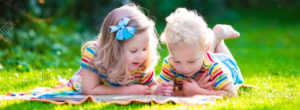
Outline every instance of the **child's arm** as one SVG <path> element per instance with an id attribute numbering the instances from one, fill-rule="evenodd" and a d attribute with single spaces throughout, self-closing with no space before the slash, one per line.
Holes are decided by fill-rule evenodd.
<path id="1" fill-rule="evenodd" d="M 228 85 L 223 89 L 223 90 L 227 92 L 227 96 L 232 97 L 232 96 L 237 97 L 238 95 L 233 83 L 232 83 Z"/>
<path id="2" fill-rule="evenodd" d="M 138 84 L 129 86 L 113 87 L 102 85 L 100 84 L 100 80 L 99 75 L 94 73 L 89 70 L 82 68 L 81 73 L 82 71 L 82 93 L 85 94 L 89 95 L 93 95 L 116 94 L 149 94 L 150 92 L 150 90 L 148 86 L 140 85 Z"/>

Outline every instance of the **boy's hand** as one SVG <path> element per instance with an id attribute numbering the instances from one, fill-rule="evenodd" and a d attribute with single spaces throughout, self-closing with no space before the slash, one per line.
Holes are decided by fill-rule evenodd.
<path id="1" fill-rule="evenodd" d="M 209 75 L 208 76 L 208 71 L 205 71 L 207 72 L 200 74 L 202 75 L 198 75 L 195 79 L 197 83 L 199 86 L 200 87 L 204 89 L 210 90 L 214 89 L 214 84 L 217 82 L 215 80 L 211 81 L 208 80 L 212 77 Z"/>
<path id="2" fill-rule="evenodd" d="M 134 84 L 134 85 L 127 86 L 127 88 L 125 88 L 128 94 L 134 94 L 145 95 L 149 95 L 150 93 L 150 88 L 147 86 L 138 84 Z"/>
<path id="3" fill-rule="evenodd" d="M 197 83 L 194 79 L 188 78 L 190 79 L 184 80 L 183 81 L 183 92 L 185 96 L 190 96 L 198 94 L 200 92 L 200 88 Z"/>
<path id="4" fill-rule="evenodd" d="M 173 92 L 173 88 L 174 82 L 162 82 L 160 83 L 158 84 L 160 85 L 157 85 L 154 91 L 154 94 L 157 95 L 171 96 Z"/>

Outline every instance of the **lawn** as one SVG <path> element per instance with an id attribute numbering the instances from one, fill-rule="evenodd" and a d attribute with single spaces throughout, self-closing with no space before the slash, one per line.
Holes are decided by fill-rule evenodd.
<path id="1" fill-rule="evenodd" d="M 300 62 L 296 60 L 300 60 L 300 23 L 299 19 L 287 18 L 282 17 L 280 18 L 271 17 L 267 14 L 253 13 L 248 12 L 248 13 L 242 16 L 236 16 L 238 19 L 229 20 L 225 22 L 218 22 L 218 20 L 209 22 L 210 25 L 214 25 L 213 22 L 230 24 L 241 33 L 241 38 L 226 40 L 226 43 L 234 56 L 241 70 L 245 80 L 245 84 L 257 86 L 257 88 L 252 90 L 240 90 L 238 98 L 225 99 L 217 101 L 216 104 L 207 106 L 193 106 L 175 105 L 171 103 L 162 105 L 156 104 L 142 104 L 136 103 L 125 106 L 101 104 L 96 104 L 89 102 L 82 105 L 56 105 L 48 103 L 38 102 L 16 101 L 0 101 L 0 109 L 164 109 L 232 109 L 300 109 L 300 87 L 295 85 L 300 83 L 299 78 Z M 7 91 L 26 91 L 38 87 L 52 87 L 58 82 L 58 76 L 65 78 L 70 78 L 73 73 L 78 69 L 79 64 L 73 64 L 78 66 L 67 68 L 52 67 L 21 72 L 16 70 L 18 67 L 10 67 L 15 69 L 6 69 L 0 70 L 0 94 L 6 94 Z M 161 59 L 168 54 L 165 45 L 162 44 L 159 50 L 161 55 Z M 165 27 L 162 25 L 157 26 L 159 33 Z M 161 66 L 160 63 L 156 68 L 156 72 L 158 73 Z"/>

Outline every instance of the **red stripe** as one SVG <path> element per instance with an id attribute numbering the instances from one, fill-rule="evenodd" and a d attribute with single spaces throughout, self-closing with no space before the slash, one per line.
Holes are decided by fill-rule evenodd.
<path id="1" fill-rule="evenodd" d="M 151 71 L 151 76 L 148 78 L 146 82 L 143 83 L 149 82 L 152 78 L 154 73 L 152 72 Z"/>
<path id="2" fill-rule="evenodd" d="M 87 62 L 89 61 L 87 60 L 83 58 L 82 57 L 82 61 L 90 65 L 94 65 L 93 66 L 95 65 L 91 62 Z"/>
<path id="3" fill-rule="evenodd" d="M 182 81 L 181 81 L 176 81 L 176 85 L 181 85 L 182 87 L 183 83 Z"/>
<path id="4" fill-rule="evenodd" d="M 166 70 L 162 69 L 163 72 L 168 76 L 172 78 L 173 78 L 172 75 L 168 72 Z"/>
<path id="5" fill-rule="evenodd" d="M 216 77 L 223 73 L 223 71 L 218 72 L 215 76 L 214 74 L 214 77 L 211 79 L 214 80 L 215 80 Z"/>
<path id="6" fill-rule="evenodd" d="M 210 61 L 213 62 L 213 61 L 210 56 L 208 52 L 207 55 Z"/>
<path id="7" fill-rule="evenodd" d="M 83 59 L 81 60 L 87 63 L 88 63 L 88 60 L 84 59 L 86 58 L 81 58 Z"/>
<path id="8" fill-rule="evenodd" d="M 92 44 L 96 47 L 97 47 L 97 44 L 96 43 Z"/>

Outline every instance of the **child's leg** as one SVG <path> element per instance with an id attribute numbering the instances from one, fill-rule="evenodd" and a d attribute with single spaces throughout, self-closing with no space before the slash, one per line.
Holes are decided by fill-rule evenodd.
<path id="1" fill-rule="evenodd" d="M 227 55 L 233 59 L 233 57 L 231 53 L 224 42 L 224 40 L 222 39 L 236 38 L 240 36 L 239 32 L 238 32 L 235 30 L 229 25 L 223 25 L 217 24 L 219 25 L 214 26 L 213 31 L 212 31 L 214 34 L 213 38 L 209 51 L 215 53 L 222 53 Z"/>
<path id="2" fill-rule="evenodd" d="M 215 52 L 213 53 L 222 53 L 226 55 L 232 59 L 234 60 L 234 58 L 231 53 L 229 49 L 227 47 L 223 39 L 217 44 L 219 45 L 216 45 Z"/>

